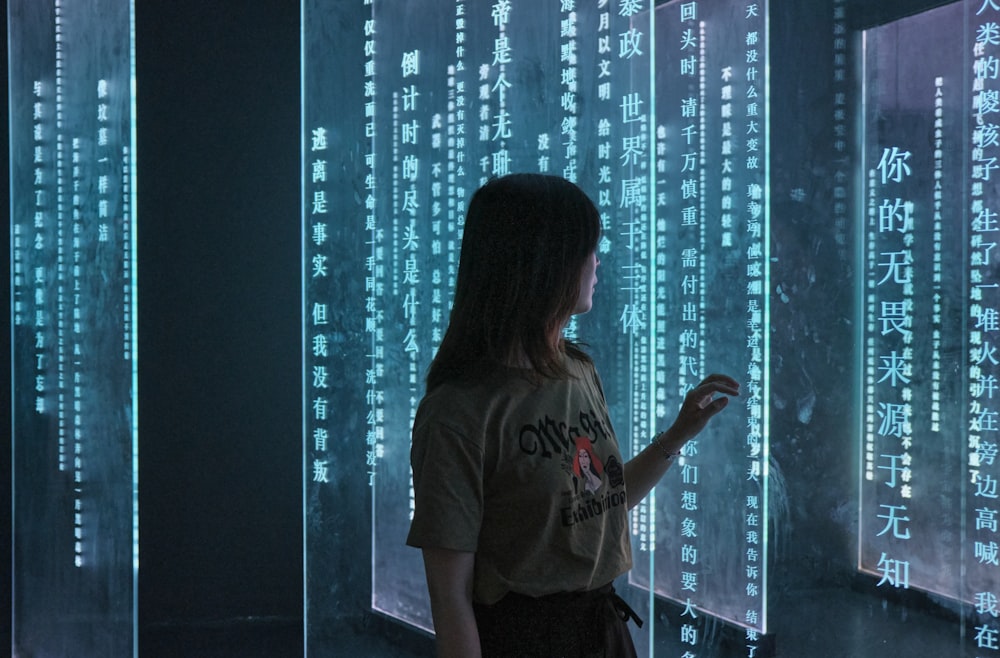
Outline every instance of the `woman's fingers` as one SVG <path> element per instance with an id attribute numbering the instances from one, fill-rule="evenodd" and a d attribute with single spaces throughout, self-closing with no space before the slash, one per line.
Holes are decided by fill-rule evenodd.
<path id="1" fill-rule="evenodd" d="M 703 408 L 707 405 L 712 402 L 716 394 L 730 395 L 735 396 L 739 396 L 739 382 L 728 376 L 720 374 L 711 374 L 703 380 L 693 389 L 689 392 L 688 397 L 697 403 L 699 407 Z"/>

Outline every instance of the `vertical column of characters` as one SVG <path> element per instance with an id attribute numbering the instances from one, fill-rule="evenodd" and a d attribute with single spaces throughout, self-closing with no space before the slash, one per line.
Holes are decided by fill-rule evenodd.
<path id="1" fill-rule="evenodd" d="M 606 256 L 611 250 L 612 240 L 608 237 L 614 229 L 615 212 L 613 199 L 615 178 L 613 173 L 612 146 L 613 123 L 615 110 L 613 101 L 615 88 L 620 83 L 612 64 L 612 17 L 609 0 L 596 0 L 597 24 L 594 58 L 596 69 L 593 73 L 596 79 L 596 94 L 591 122 L 596 128 L 596 156 L 597 178 L 593 181 L 595 194 L 594 201 L 600 216 L 602 236 L 598 246 L 599 255 Z"/>
<path id="2" fill-rule="evenodd" d="M 481 66 L 479 76 L 479 98 L 481 102 L 479 118 L 479 141 L 483 143 L 486 154 L 480 159 L 481 183 L 493 176 L 502 176 L 510 173 L 510 155 L 506 141 L 513 139 L 513 125 L 508 108 L 507 94 L 512 84 L 507 78 L 507 65 L 513 62 L 514 55 L 507 30 L 513 9 L 511 0 L 499 0 L 491 5 L 491 17 L 497 32 L 493 47 L 491 64 Z M 491 111 L 491 102 L 495 104 L 495 111 Z"/>
<path id="3" fill-rule="evenodd" d="M 576 158 L 578 137 L 578 98 L 577 94 L 579 70 L 577 65 L 579 44 L 577 40 L 578 21 L 574 0 L 560 2 L 559 29 L 559 63 L 560 70 L 559 87 L 560 121 L 559 140 L 563 150 L 560 155 L 563 162 L 562 177 L 577 182 L 578 163 Z M 564 334 L 567 338 L 575 340 L 578 336 L 578 318 L 572 315 L 564 330 Z"/>
<path id="4" fill-rule="evenodd" d="M 59 314 L 65 317 L 68 311 L 70 319 L 70 337 L 68 343 L 59 345 L 59 358 L 62 363 L 69 361 L 67 369 L 69 374 L 64 383 L 68 391 L 73 452 L 72 472 L 73 476 L 74 540 L 74 560 L 77 565 L 82 565 L 82 541 L 83 475 L 84 443 L 93 437 L 84 437 L 83 406 L 82 394 L 83 390 L 82 347 L 87 338 L 82 317 L 84 296 L 83 285 L 85 277 L 81 238 L 84 231 L 84 216 L 94 211 L 88 205 L 89 198 L 80 191 L 88 189 L 89 181 L 83 172 L 87 157 L 82 151 L 82 138 L 74 136 L 70 140 L 70 188 L 74 191 L 70 195 L 70 219 L 69 278 L 70 284 L 68 288 L 61 285 L 57 287 L 57 307 Z M 65 245 L 65 222 L 59 222 L 59 241 Z"/>
<path id="5" fill-rule="evenodd" d="M 467 3 L 463 0 L 456 0 L 455 12 L 456 20 L 456 37 L 454 75 L 455 95 L 454 112 L 449 115 L 449 126 L 448 187 L 449 191 L 447 224 L 448 236 L 446 245 L 447 261 L 446 280 L 448 295 L 454 290 L 455 279 L 457 275 L 458 257 L 467 196 L 466 179 L 467 174 L 466 167 L 468 124 L 466 110 L 468 106 L 467 71 Z"/>
<path id="6" fill-rule="evenodd" d="M 474 166 L 477 166 L 478 180 L 471 186 L 475 188 L 485 183 L 490 176 L 489 157 L 481 154 L 488 151 L 489 141 L 489 122 L 491 114 L 489 87 L 491 64 L 486 59 L 481 59 L 475 70 L 477 104 L 472 125 L 475 131 L 475 144 L 471 152 L 478 157 Z M 499 2 L 491 5 L 492 19 L 494 26 L 500 29 L 498 24 L 506 20 L 511 10 L 510 2 Z M 494 39 L 494 49 L 496 49 L 496 39 Z M 477 50 L 476 55 L 481 56 Z M 499 56 L 494 55 L 494 60 Z M 478 18 L 479 14 L 473 14 Z"/>
<path id="7" fill-rule="evenodd" d="M 422 338 L 418 333 L 417 286 L 420 280 L 419 264 L 416 255 L 417 245 L 416 218 L 423 201 L 416 183 L 419 169 L 418 143 L 425 128 L 416 114 L 417 89 L 414 81 L 419 81 L 422 64 L 422 51 L 418 48 L 402 51 L 398 61 L 400 85 L 391 91 L 391 126 L 390 147 L 392 216 L 389 243 L 393 273 L 390 297 L 395 300 L 403 316 L 399 325 L 405 333 L 398 342 L 390 345 L 390 351 L 401 350 L 406 363 L 406 374 L 402 382 L 407 388 L 407 420 L 404 428 L 411 428 L 420 396 L 418 390 L 418 363 Z M 367 454 L 369 468 L 374 479 L 378 460 L 382 458 L 383 446 L 379 440 Z M 382 397 L 385 391 L 378 390 L 375 397 Z M 387 312 L 393 311 L 386 300 Z"/>
<path id="8" fill-rule="evenodd" d="M 447 185 L 449 154 L 449 130 L 452 124 L 450 117 L 454 112 L 456 82 L 454 63 L 446 66 L 444 114 L 439 105 L 430 117 L 430 152 L 428 173 L 430 181 L 429 200 L 429 233 L 427 237 L 426 258 L 427 275 L 429 280 L 429 309 L 423 314 L 427 325 L 425 344 L 428 348 L 425 352 L 425 361 L 431 358 L 442 340 L 444 331 L 444 309 L 445 299 L 443 263 L 443 228 L 447 212 L 448 192 Z M 459 29 L 456 20 L 456 34 Z M 422 379 L 417 375 L 418 384 Z"/>
<path id="9" fill-rule="evenodd" d="M 311 375 L 308 389 L 307 432 L 311 442 L 305 458 L 312 463 L 312 483 L 329 483 L 329 461 L 328 451 L 330 398 L 329 363 L 330 355 L 328 333 L 330 321 L 328 305 L 316 291 L 323 289 L 318 285 L 328 277 L 328 237 L 327 162 L 325 155 L 328 148 L 328 132 L 324 126 L 312 127 L 309 154 L 309 165 L 307 170 L 309 203 L 306 247 L 304 255 L 307 280 L 304 284 L 304 289 L 313 293 L 312 298 L 307 300 L 309 315 L 303 320 L 308 324 L 305 332 L 307 361 L 307 371 Z"/>
<path id="10" fill-rule="evenodd" d="M 645 158 L 637 161 L 631 154 L 635 152 L 648 153 L 648 87 L 644 92 L 643 81 L 633 76 L 616 100 L 618 144 L 612 143 L 612 159 L 619 164 L 619 196 L 617 207 L 621 220 L 619 233 L 622 258 L 617 280 L 621 281 L 625 300 L 618 319 L 629 350 L 628 364 L 631 387 L 630 423 L 633 430 L 631 452 L 638 455 L 653 434 L 649 373 L 651 358 L 649 340 L 649 287 L 648 244 L 651 239 L 645 225 L 651 211 L 648 201 L 650 185 L 643 170 L 648 170 Z M 636 18 L 641 12 L 650 10 L 646 2 L 621 2 L 617 8 L 623 29 L 616 34 L 618 42 L 617 56 L 621 64 L 633 63 L 637 70 L 645 70 L 646 33 Z M 654 551 L 654 518 L 647 499 L 639 503 L 633 515 L 633 534 L 638 536 L 638 551 Z"/>
<path id="11" fill-rule="evenodd" d="M 881 576 L 878 586 L 909 587 L 909 561 L 898 558 L 896 540 L 910 540 L 909 528 L 903 528 L 912 494 L 911 467 L 913 463 L 912 392 L 907 377 L 898 375 L 912 367 L 913 285 L 906 268 L 913 262 L 914 232 L 914 202 L 896 195 L 901 185 L 912 173 L 908 163 L 912 152 L 899 146 L 883 147 L 877 168 L 869 174 L 878 198 L 876 230 L 869 234 L 869 255 L 867 260 L 866 287 L 873 299 L 875 315 L 871 318 L 869 344 L 875 348 L 866 368 L 865 381 L 874 390 L 875 412 L 879 420 L 875 436 L 875 470 L 884 472 L 881 476 L 869 470 L 865 475 L 886 486 L 878 488 L 874 499 L 879 503 L 876 524 L 885 523 L 874 537 L 884 537 L 878 566 Z"/>
<path id="12" fill-rule="evenodd" d="M 447 68 L 445 114 L 434 113 L 431 124 L 431 145 L 434 155 L 430 166 L 431 186 L 431 212 L 429 256 L 428 266 L 430 270 L 429 349 L 427 357 L 431 358 L 441 342 L 445 328 L 445 307 L 447 295 L 445 286 L 444 249 L 444 230 L 452 198 L 449 182 L 453 153 L 453 119 L 455 108 L 455 66 L 450 64 Z"/>
<path id="13" fill-rule="evenodd" d="M 54 93 L 45 98 L 47 85 L 36 79 L 33 83 L 32 122 L 32 223 L 30 229 L 13 219 L 12 228 L 14 282 L 14 326 L 33 326 L 34 332 L 32 360 L 33 364 L 34 412 L 40 415 L 51 413 L 50 402 L 54 402 L 48 376 L 54 340 L 51 331 L 51 316 L 47 310 L 47 297 L 53 274 L 49 259 L 44 256 L 53 241 L 54 212 L 52 192 L 56 174 L 53 134 L 56 126 L 52 120 L 55 114 Z M 60 472 L 68 469 L 68 448 L 63 427 L 57 438 L 57 467 Z M 27 280 L 30 276 L 30 287 Z"/>
<path id="14" fill-rule="evenodd" d="M 945 292 L 942 287 L 943 233 L 943 194 L 942 183 L 945 174 L 944 157 L 946 145 L 944 135 L 944 77 L 938 76 L 934 81 L 933 179 L 934 183 L 932 198 L 932 269 L 931 278 L 932 300 L 931 333 L 931 364 L 930 419 L 929 432 L 936 434 L 940 432 L 942 361 L 942 297 Z M 904 373 L 909 376 L 911 372 Z"/>
<path id="15" fill-rule="evenodd" d="M 66 329 L 65 291 L 70 284 L 68 272 L 68 258 L 66 250 L 65 230 L 67 182 L 65 178 L 66 166 L 65 121 L 67 91 L 64 66 L 65 44 L 62 21 L 64 12 L 62 1 L 56 0 L 54 4 L 56 68 L 54 105 L 55 113 L 55 199 L 51 238 L 54 243 L 42 248 L 55 250 L 55 299 L 48 299 L 48 291 L 40 302 L 36 296 L 36 306 L 48 307 L 53 311 L 48 320 L 54 323 L 55 334 L 52 349 L 56 364 L 56 378 L 55 393 L 57 420 L 57 434 L 61 452 L 65 450 L 66 459 L 60 463 L 63 470 L 72 471 L 73 440 L 68 425 L 66 390 L 68 376 L 65 349 L 68 339 Z"/>
<path id="16" fill-rule="evenodd" d="M 132 248 L 133 235 L 131 194 L 132 196 L 132 169 L 131 164 L 132 152 L 129 142 L 125 141 L 122 147 L 121 158 L 121 180 L 120 201 L 122 210 L 120 219 L 121 239 L 123 294 L 122 354 L 124 360 L 131 361 L 133 346 L 133 314 L 134 296 L 132 271 L 134 266 Z M 107 82 L 102 80 L 98 82 L 98 99 L 107 99 L 109 91 Z M 109 242 L 109 234 L 107 225 L 102 225 L 99 229 L 99 242 Z"/>
<path id="17" fill-rule="evenodd" d="M 980 616 L 973 635 L 977 649 L 993 652 L 1000 650 L 1000 626 L 998 622 L 998 557 L 997 530 L 998 468 L 996 463 L 998 422 L 998 409 L 994 400 L 1000 364 L 997 349 L 1000 316 L 997 306 L 998 279 L 996 275 L 998 219 L 996 183 L 1000 138 L 996 115 L 1000 110 L 1000 22 L 1000 4 L 992 0 L 981 0 L 968 5 L 979 8 L 970 19 L 970 27 L 974 28 L 973 56 L 972 123 L 969 252 L 969 385 L 970 389 L 968 450 L 969 480 L 968 508 L 974 519 L 966 528 L 971 542 L 964 542 L 966 554 L 962 562 L 976 566 L 967 570 L 978 575 L 969 585 L 974 598 L 976 611 Z"/>
<path id="18" fill-rule="evenodd" d="M 402 307 L 405 335 L 402 345 L 408 365 L 409 413 L 408 427 L 412 427 L 421 394 L 419 373 L 423 339 L 420 328 L 418 308 L 421 304 L 419 288 L 422 276 L 420 260 L 418 256 L 420 242 L 417 219 L 427 202 L 421 195 L 418 185 L 421 165 L 419 151 L 421 140 L 428 127 L 421 119 L 417 106 L 420 93 L 417 85 L 421 74 L 421 50 L 415 49 L 404 52 L 401 61 L 402 87 L 393 94 L 394 123 L 400 127 L 394 146 L 395 184 L 402 193 L 398 216 L 399 231 L 394 231 L 394 247 L 403 266 L 401 285 Z M 380 449 L 376 457 L 381 458 Z"/>
<path id="19" fill-rule="evenodd" d="M 598 254 L 605 257 L 611 250 L 611 239 L 607 236 L 613 229 L 613 203 L 612 199 L 614 184 L 611 155 L 611 131 L 614 108 L 611 102 L 613 93 L 612 88 L 617 82 L 611 63 L 611 16 L 609 0 L 596 0 L 597 16 L 597 24 L 593 40 L 586 43 L 593 44 L 595 69 L 591 72 L 596 90 L 593 102 L 591 118 L 585 125 L 594 131 L 595 141 L 594 154 L 596 158 L 597 178 L 589 183 L 593 185 L 594 201 L 601 219 L 601 239 L 597 248 Z"/>
<path id="20" fill-rule="evenodd" d="M 65 60 L 69 46 L 65 37 L 66 8 L 58 0 L 55 4 L 57 162 L 56 177 L 56 249 L 57 279 L 55 301 L 57 324 L 57 341 L 55 347 L 58 371 L 59 428 L 71 447 L 72 457 L 68 470 L 72 475 L 74 565 L 82 567 L 83 545 L 82 502 L 84 429 L 83 424 L 81 352 L 80 347 L 86 338 L 81 317 L 83 296 L 83 262 L 80 239 L 84 212 L 90 212 L 84 206 L 89 181 L 84 178 L 85 157 L 79 135 L 70 137 L 64 118 L 85 110 L 78 105 L 80 98 L 65 75 Z"/>
<path id="21" fill-rule="evenodd" d="M 877 422 L 874 367 L 876 363 L 876 295 L 869 287 L 869 280 L 876 270 L 876 249 L 878 218 L 878 190 L 877 173 L 873 167 L 865 171 L 864 193 L 863 264 L 863 297 L 864 337 L 863 354 L 864 372 L 862 385 L 863 389 L 863 422 L 862 461 L 863 477 L 866 482 L 875 482 Z M 859 518 L 859 534 L 863 541 L 866 536 L 864 518 Z M 862 503 L 862 509 L 868 507 Z M 866 496 L 862 492 L 862 500 Z M 861 555 L 862 562 L 865 556 Z"/>
<path id="22" fill-rule="evenodd" d="M 597 31 L 595 45 L 595 57 L 596 69 L 593 73 L 596 79 L 596 96 L 592 115 L 597 134 L 596 155 L 597 175 L 594 200 L 600 216 L 602 235 L 598 248 L 599 254 L 606 255 L 611 250 L 611 241 L 607 236 L 612 229 L 613 211 L 613 196 L 612 149 L 611 139 L 614 108 L 612 101 L 613 85 L 617 84 L 612 66 L 611 55 L 612 34 L 611 29 L 611 14 L 608 0 L 597 0 Z"/>
<path id="23" fill-rule="evenodd" d="M 763 1 L 747 3 L 745 9 L 746 28 L 744 35 L 745 52 L 744 111 L 745 122 L 743 172 L 746 181 L 744 213 L 745 221 L 747 314 L 746 318 L 747 364 L 746 400 L 747 420 L 746 444 L 748 492 L 744 498 L 745 562 L 745 585 L 746 607 L 743 618 L 746 625 L 745 639 L 748 656 L 754 656 L 759 648 L 759 631 L 764 625 L 766 545 L 766 466 L 764 405 L 766 381 L 766 340 L 764 334 L 767 309 L 767 212 L 765 199 L 767 158 L 766 148 L 768 124 L 766 95 L 768 66 L 766 42 L 767 3 Z"/>
<path id="24" fill-rule="evenodd" d="M 564 148 L 564 165 L 562 176 L 568 180 L 576 182 L 578 169 L 577 153 L 579 112 L 578 107 L 578 51 L 579 44 L 577 39 L 578 19 L 574 1 L 565 0 L 561 1 L 560 31 L 560 106 L 562 111 L 561 134 L 561 143 Z"/>
<path id="25" fill-rule="evenodd" d="M 538 133 L 536 147 L 537 154 L 536 159 L 536 167 L 539 173 L 549 173 L 552 168 L 551 143 L 551 135 L 547 132 Z"/>
<path id="26" fill-rule="evenodd" d="M 698 20 L 696 7 L 695 13 L 690 20 L 697 21 L 698 35 L 698 83 L 684 112 L 693 123 L 698 122 L 696 131 L 698 147 L 697 151 L 700 164 L 698 173 L 700 194 L 697 205 L 691 204 L 697 215 L 683 217 L 685 222 L 692 222 L 697 231 L 693 266 L 697 273 L 699 285 L 698 308 L 692 317 L 691 323 L 696 323 L 696 338 L 694 344 L 686 343 L 685 348 L 689 356 L 697 358 L 698 372 L 705 373 L 707 322 L 705 316 L 707 305 L 707 273 L 708 259 L 706 253 L 708 235 L 704 224 L 708 211 L 709 196 L 705 192 L 708 181 L 707 160 L 709 142 L 707 108 L 707 34 L 705 21 Z M 696 380 L 684 379 L 682 383 L 683 395 L 696 384 Z M 680 372 L 685 379 L 689 373 L 682 367 Z M 691 450 L 696 450 L 697 444 Z M 688 141 L 689 135 L 684 139 Z"/>
<path id="27" fill-rule="evenodd" d="M 680 255 L 681 279 L 673 283 L 679 287 L 680 322 L 674 324 L 678 332 L 678 372 L 677 391 L 681 399 L 703 376 L 705 348 L 705 267 L 707 194 L 706 150 L 708 143 L 706 115 L 706 32 L 699 18 L 700 2 L 688 2 L 679 4 L 680 39 L 674 46 L 678 49 L 676 74 L 680 81 L 678 99 L 680 141 L 673 153 L 672 170 L 679 172 L 679 191 L 680 207 L 678 242 L 673 247 Z M 682 489 L 680 507 L 684 518 L 679 527 L 680 563 L 678 590 L 685 599 L 679 635 L 680 642 L 689 647 L 689 653 L 696 652 L 701 644 L 700 623 L 694 609 L 703 605 L 700 594 L 705 575 L 701 560 L 702 550 L 699 527 L 704 520 L 699 498 L 704 493 L 701 486 L 698 441 L 697 437 L 683 447 L 679 466 Z"/>
<path id="28" fill-rule="evenodd" d="M 71 354 L 73 461 L 74 561 L 78 568 L 84 563 L 84 501 L 83 490 L 85 478 L 84 444 L 100 437 L 85 436 L 86 423 L 84 397 L 88 387 L 85 377 L 94 371 L 85 372 L 84 361 L 88 355 L 88 331 L 93 325 L 84 318 L 92 302 L 85 282 L 94 274 L 92 268 L 97 267 L 91 242 L 96 236 L 96 243 L 109 242 L 111 217 L 110 176 L 117 159 L 109 146 L 109 112 L 107 83 L 103 79 L 98 82 L 96 104 L 96 134 L 84 137 L 73 137 L 71 141 L 71 177 L 73 193 L 71 199 L 71 246 L 70 251 L 72 263 L 70 281 L 72 329 L 70 345 L 60 346 L 60 352 Z M 93 145 L 92 156 L 86 147 Z M 87 194 L 89 189 L 97 194 Z M 60 289 L 60 298 L 65 295 Z"/>
<path id="29" fill-rule="evenodd" d="M 364 21 L 363 95 L 365 104 L 364 134 L 369 146 L 364 160 L 365 214 L 364 233 L 367 237 L 365 252 L 365 332 L 370 339 L 365 376 L 366 412 L 365 446 L 369 487 L 374 487 L 376 456 L 383 450 L 385 414 L 384 398 L 385 366 L 384 310 L 382 302 L 385 292 L 386 266 L 383 242 L 385 229 L 377 221 L 377 188 L 375 143 L 377 114 L 376 109 L 376 22 L 372 13 Z M 363 6 L 371 6 L 374 0 L 362 0 Z"/>
<path id="30" fill-rule="evenodd" d="M 847 262 L 848 196 L 848 168 L 850 148 L 847 105 L 848 91 L 848 55 L 847 0 L 833 0 L 832 40 L 833 46 L 833 75 L 831 83 L 833 99 L 833 138 L 832 145 L 835 156 L 835 166 L 833 174 L 833 198 L 832 215 L 834 226 L 834 236 L 837 243 L 840 261 Z M 805 200 L 805 191 L 797 188 L 793 193 L 793 198 L 800 202 Z"/>
<path id="31" fill-rule="evenodd" d="M 560 142 L 563 147 L 563 164 L 562 177 L 576 183 L 578 176 L 578 161 L 577 157 L 579 118 L 578 79 L 579 75 L 578 62 L 578 19 L 574 0 L 564 0 L 560 5 L 560 33 L 559 38 L 560 66 L 560 108 L 562 113 L 560 127 Z M 578 332 L 577 316 L 572 316 L 564 332 L 569 339 L 576 339 Z"/>
<path id="32" fill-rule="evenodd" d="M 138 288 L 137 276 L 138 264 L 135 256 L 136 242 L 135 237 L 136 225 L 134 195 L 136 191 L 134 183 L 135 135 L 135 106 L 134 87 L 130 84 L 134 78 L 135 52 L 134 7 L 130 21 L 130 49 L 129 98 L 131 105 L 129 112 L 129 138 L 124 140 L 121 159 L 122 249 L 123 256 L 122 269 L 125 297 L 123 310 L 124 320 L 122 328 L 123 350 L 124 360 L 129 361 L 132 376 L 131 397 L 132 530 L 133 591 L 138 587 L 139 541 L 139 516 L 138 493 L 139 464 L 138 445 L 138 388 L 136 359 L 138 354 L 137 300 Z M 138 613 L 133 602 L 133 614 Z"/>

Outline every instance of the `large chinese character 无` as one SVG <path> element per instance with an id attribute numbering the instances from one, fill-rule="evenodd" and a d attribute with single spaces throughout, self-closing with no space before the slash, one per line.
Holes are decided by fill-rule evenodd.
<path id="1" fill-rule="evenodd" d="M 882 504 L 880 507 L 886 510 L 886 514 L 878 514 L 877 517 L 886 520 L 886 524 L 881 531 L 877 533 L 877 536 L 881 536 L 887 533 L 891 528 L 893 537 L 899 539 L 910 539 L 911 536 L 909 528 L 901 528 L 901 524 L 907 522 L 911 519 L 907 516 L 897 515 L 897 512 L 906 511 L 906 506 L 899 506 Z"/>
<path id="2" fill-rule="evenodd" d="M 903 284 L 911 282 L 912 268 L 908 267 L 912 262 L 911 252 L 907 250 L 883 252 L 879 255 L 885 259 L 879 262 L 878 266 L 886 270 L 884 275 L 876 285 L 881 285 L 891 278 L 892 283 Z"/>

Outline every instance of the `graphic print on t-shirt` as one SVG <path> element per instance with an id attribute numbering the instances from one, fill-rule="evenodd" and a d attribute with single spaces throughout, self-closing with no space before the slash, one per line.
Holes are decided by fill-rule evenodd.
<path id="1" fill-rule="evenodd" d="M 594 454 L 589 437 L 578 437 L 575 442 L 575 447 L 572 459 L 572 467 L 574 475 L 574 487 L 577 494 L 585 491 L 591 494 L 596 493 L 603 485 L 603 474 L 604 468 L 598 456 Z"/>
<path id="2" fill-rule="evenodd" d="M 521 425 L 517 443 L 524 458 L 542 463 L 556 461 L 567 479 L 560 506 L 560 515 L 563 526 L 568 527 L 594 520 L 616 507 L 627 505 L 622 465 L 617 456 L 617 450 L 606 413 L 597 413 L 592 408 L 579 411 L 572 415 L 574 421 L 565 421 L 547 414 L 540 417 L 535 422 Z"/>

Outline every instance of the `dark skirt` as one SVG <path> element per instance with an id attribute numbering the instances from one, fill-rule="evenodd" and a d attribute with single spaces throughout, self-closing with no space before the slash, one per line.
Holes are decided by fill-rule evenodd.
<path id="1" fill-rule="evenodd" d="M 640 627 L 643 623 L 609 585 L 593 591 L 559 593 L 536 598 L 511 592 L 494 605 L 473 604 L 481 644 L 483 658 L 635 658 L 636 654 L 627 624 L 628 619 L 633 619 Z"/>

